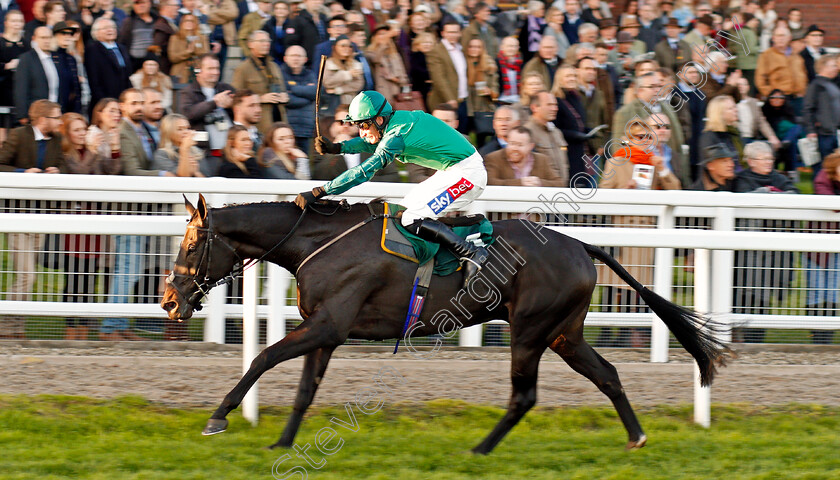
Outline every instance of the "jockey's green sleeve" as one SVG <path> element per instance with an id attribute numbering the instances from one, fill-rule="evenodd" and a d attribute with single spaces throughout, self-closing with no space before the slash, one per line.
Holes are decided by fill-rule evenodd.
<path id="1" fill-rule="evenodd" d="M 341 153 L 372 153 L 373 155 L 359 165 L 344 172 L 324 186 L 326 194 L 333 195 L 342 193 L 353 187 L 371 179 L 376 172 L 395 160 L 440 170 L 444 170 L 476 153 L 475 149 L 463 135 L 431 115 L 421 111 L 396 111 L 391 118 L 380 142 L 374 146 L 359 138 L 354 138 L 341 144 Z"/>

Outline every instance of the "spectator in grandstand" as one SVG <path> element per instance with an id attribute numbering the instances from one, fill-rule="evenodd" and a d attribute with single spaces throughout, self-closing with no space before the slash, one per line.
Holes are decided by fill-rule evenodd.
<path id="1" fill-rule="evenodd" d="M 263 178 L 263 172 L 258 163 L 254 155 L 254 146 L 250 136 L 246 128 L 240 125 L 235 125 L 230 128 L 227 137 L 227 141 L 224 150 L 224 161 L 219 170 L 219 176 L 229 178 Z"/>
<path id="2" fill-rule="evenodd" d="M 196 146 L 195 133 L 190 127 L 189 121 L 181 114 L 171 114 L 166 116 L 161 120 L 160 127 L 161 140 L 159 148 L 155 151 L 151 167 L 156 169 L 167 171 L 179 177 L 204 177 L 201 171 L 201 164 L 204 159 L 204 153 Z"/>
<path id="3" fill-rule="evenodd" d="M 155 55 L 149 55 L 147 59 L 143 62 L 142 68 L 129 77 L 133 87 L 141 90 L 147 88 L 154 89 L 161 93 L 163 108 L 167 110 L 171 109 L 173 100 L 173 87 L 171 77 L 162 72 L 160 68 L 159 58 Z"/>
<path id="4" fill-rule="evenodd" d="M 519 52 L 519 44 L 516 37 L 510 36 L 501 40 L 501 48 L 496 58 L 496 61 L 499 67 L 499 81 L 500 85 L 498 101 L 504 104 L 514 104 L 519 101 L 520 91 L 521 73 L 523 66 L 523 62 Z"/>
<path id="5" fill-rule="evenodd" d="M 286 29 L 288 28 L 290 11 L 289 6 L 284 0 L 278 0 L 273 6 L 273 13 L 272 18 L 268 19 L 263 26 L 263 30 L 269 33 L 271 40 L 271 56 L 278 64 L 282 64 L 286 48 L 285 41 Z"/>
<path id="6" fill-rule="evenodd" d="M 570 46 L 570 43 L 563 30 L 563 25 L 565 18 L 563 12 L 559 9 L 555 7 L 550 7 L 545 16 L 547 25 L 543 33 L 543 37 L 551 36 L 555 38 L 557 45 L 557 56 L 564 59 Z"/>
<path id="7" fill-rule="evenodd" d="M 657 138 L 660 133 L 667 131 L 664 127 L 668 127 L 666 116 L 661 124 L 656 116 L 645 117 L 641 122 L 631 124 L 621 139 L 624 146 L 615 148 L 611 156 L 605 163 L 604 170 L 599 187 L 613 189 L 630 189 L 643 188 L 655 190 L 677 190 L 681 188 L 680 182 L 668 165 L 668 159 L 657 153 L 668 153 L 667 149 L 657 148 Z M 638 184 L 634 177 L 635 165 L 648 165 L 653 167 L 653 177 L 649 187 Z M 651 135 L 652 128 L 656 128 L 657 137 Z M 667 147 L 666 142 L 662 142 L 663 147 Z M 628 223 L 615 221 L 615 223 Z"/>
<path id="8" fill-rule="evenodd" d="M 619 55 L 618 59 L 626 64 L 625 68 L 629 69 L 632 68 L 632 61 L 638 56 L 645 54 L 647 51 L 647 47 L 645 43 L 637 38 L 639 34 L 640 26 L 637 18 L 630 16 L 626 16 L 622 21 L 620 25 L 620 30 L 617 36 L 618 51 L 625 55 Z"/>
<path id="9" fill-rule="evenodd" d="M 544 18 L 546 6 L 542 1 L 534 0 L 530 0 L 527 4 L 527 11 L 528 13 L 520 30 L 519 39 L 522 56 L 524 61 L 527 62 L 535 55 L 539 48 L 540 41 L 543 37 L 544 31 L 546 28 L 546 22 Z M 562 23 L 560 27 L 562 30 Z"/>
<path id="10" fill-rule="evenodd" d="M 255 146 L 262 145 L 263 141 L 263 135 L 257 126 L 260 122 L 262 116 L 262 112 L 260 102 L 260 96 L 247 89 L 242 90 L 238 90 L 234 93 L 232 106 L 233 116 L 233 125 L 243 125 L 248 131 Z"/>
<path id="11" fill-rule="evenodd" d="M 735 178 L 735 160 L 737 153 L 729 148 L 725 145 L 713 145 L 704 149 L 701 154 L 700 172 L 698 180 L 691 184 L 688 190 L 705 191 L 733 191 L 733 182 Z"/>
<path id="12" fill-rule="evenodd" d="M 658 15 L 654 4 L 650 2 L 644 2 L 639 8 L 639 19 L 640 29 L 637 38 L 645 43 L 646 51 L 654 51 L 656 45 L 662 37 L 664 32 L 662 22 Z"/>
<path id="13" fill-rule="evenodd" d="M 178 83 L 189 83 L 194 79 L 197 59 L 210 51 L 210 45 L 207 36 L 201 33 L 199 22 L 197 17 L 191 14 L 181 16 L 177 33 L 169 38 L 168 51 L 168 58 L 171 63 L 170 74 Z"/>
<path id="14" fill-rule="evenodd" d="M 618 110 L 614 116 L 611 130 L 613 139 L 619 140 L 625 133 L 626 127 L 636 118 L 645 118 L 652 115 L 658 117 L 667 115 L 671 128 L 671 137 L 668 143 L 673 153 L 672 164 L 674 173 L 683 185 L 688 185 L 692 178 L 690 165 L 682 154 L 682 146 L 684 139 L 682 127 L 674 110 L 669 103 L 661 98 L 663 83 L 658 73 L 652 72 L 643 75 L 637 79 L 636 98 L 626 103 Z"/>
<path id="15" fill-rule="evenodd" d="M 591 136 L 587 141 L 590 154 L 602 154 L 602 148 L 606 141 L 610 137 L 609 128 L 611 118 L 608 116 L 606 100 L 603 92 L 597 88 L 596 82 L 598 70 L 596 61 L 590 57 L 585 57 L 577 62 L 577 89 L 579 90 L 582 104 L 585 113 L 583 117 L 587 133 L 591 130 L 601 125 L 607 125 L 607 127 Z"/>
<path id="16" fill-rule="evenodd" d="M 258 126 L 260 132 L 265 132 L 273 121 L 285 120 L 286 115 L 284 106 L 289 100 L 285 81 L 278 65 L 272 61 L 268 55 L 270 46 L 270 39 L 267 32 L 260 30 L 251 33 L 248 43 L 252 54 L 236 68 L 233 75 L 232 84 L 237 90 L 248 89 L 261 96 L 262 116 Z"/>
<path id="17" fill-rule="evenodd" d="M 91 107 L 103 98 L 117 98 L 125 90 L 131 87 L 130 76 L 133 72 L 128 48 L 116 42 L 117 34 L 117 28 L 114 20 L 102 17 L 95 21 L 92 27 L 92 34 L 93 40 L 85 47 L 85 69 L 88 74 L 88 81 L 91 92 Z"/>
<path id="18" fill-rule="evenodd" d="M 806 47 L 800 53 L 803 59 L 809 82 L 813 81 L 817 73 L 815 67 L 815 63 L 821 56 L 826 54 L 827 50 L 823 46 L 825 32 L 816 25 L 809 26 L 805 36 Z"/>
<path id="19" fill-rule="evenodd" d="M 280 122 L 276 122 L 271 126 L 266 134 L 265 139 L 258 153 L 259 163 L 263 171 L 263 178 L 310 180 L 309 157 L 296 146 L 294 133 L 290 125 Z"/>
<path id="20" fill-rule="evenodd" d="M 305 49 L 311 65 L 315 55 L 315 46 L 324 41 L 328 40 L 326 28 L 327 24 L 327 18 L 321 11 L 323 4 L 323 0 L 305 0 L 303 4 L 304 9 L 299 12 L 297 16 L 291 18 L 285 39 L 285 44 L 287 47 L 293 45 L 300 45 Z"/>
<path id="21" fill-rule="evenodd" d="M 209 39 L 211 43 L 211 53 L 216 54 L 220 62 L 220 68 L 223 68 L 227 55 L 228 46 L 236 46 L 236 21 L 239 14 L 236 3 L 232 0 L 202 0 L 209 24 L 212 30 L 209 35 Z"/>
<path id="22" fill-rule="evenodd" d="M 466 51 L 468 88 L 469 95 L 467 99 L 467 113 L 469 120 L 468 130 L 476 132 L 476 143 L 479 148 L 485 144 L 486 137 L 492 133 L 492 113 L 495 109 L 499 86 L 498 66 L 485 51 L 481 40 L 476 38 L 468 42 Z"/>
<path id="23" fill-rule="evenodd" d="M 64 4 L 61 0 L 54 0 L 50 1 L 40 0 L 36 0 L 32 6 L 33 20 L 27 23 L 24 29 L 24 38 L 26 42 L 32 40 L 35 30 L 40 27 L 48 27 L 51 31 L 53 26 L 66 20 L 66 12 Z"/>
<path id="24" fill-rule="evenodd" d="M 840 89 L 836 82 L 838 75 L 838 56 L 833 54 L 826 54 L 817 59 L 815 65 L 816 75 L 808 87 L 804 103 L 802 124 L 808 137 L 817 139 L 821 157 L 824 158 L 835 151 L 838 147 L 837 132 L 840 127 Z M 819 169 L 820 164 L 813 165 L 816 174 Z"/>
<path id="25" fill-rule="evenodd" d="M 121 26 L 118 38 L 118 43 L 127 46 L 129 51 L 131 72 L 136 71 L 142 67 L 142 63 L 149 51 L 149 48 L 153 46 L 154 25 L 159 16 L 151 8 L 151 0 L 133 0 L 131 13 Z"/>
<path id="26" fill-rule="evenodd" d="M 729 35 L 737 35 L 743 40 L 739 40 L 743 45 L 736 47 L 738 50 L 732 64 L 734 68 L 741 71 L 743 76 L 747 79 L 751 87 L 751 95 L 755 90 L 755 71 L 757 67 L 758 58 L 761 52 L 759 43 L 760 21 L 761 20 L 749 13 L 744 13 L 738 17 L 742 22 L 740 31 L 730 30 Z"/>
<path id="27" fill-rule="evenodd" d="M 546 91 L 541 91 L 531 98 L 530 108 L 531 112 L 531 117 L 523 126 L 531 132 L 533 141 L 536 145 L 534 151 L 545 155 L 550 159 L 551 165 L 562 178 L 569 179 L 569 163 L 566 150 L 567 144 L 562 132 L 553 124 L 558 112 L 557 99 L 553 94 Z"/>
<path id="28" fill-rule="evenodd" d="M 391 103 L 395 102 L 396 97 L 403 89 L 409 85 L 409 81 L 402 55 L 398 51 L 392 37 L 393 31 L 388 25 L 376 27 L 372 36 L 370 44 L 364 52 L 369 64 L 373 67 L 375 88 L 379 92 Z"/>
<path id="29" fill-rule="evenodd" d="M 499 51 L 499 39 L 493 26 L 489 23 L 492 15 L 490 6 L 484 2 L 477 2 L 473 8 L 473 18 L 468 27 L 464 30 L 462 38 L 462 44 L 465 50 L 471 40 L 477 38 L 482 42 L 490 58 L 495 58 Z"/>
<path id="30" fill-rule="evenodd" d="M 564 20 L 562 26 L 564 32 L 571 45 L 579 43 L 578 29 L 583 23 L 581 16 L 581 6 L 579 0 L 566 0 L 565 5 Z"/>
<path id="31" fill-rule="evenodd" d="M 166 112 L 163 106 L 163 97 L 160 91 L 150 87 L 146 87 L 142 89 L 144 97 L 144 104 L 143 108 L 144 116 L 143 123 L 144 127 L 149 133 L 156 145 L 160 145 L 161 140 L 160 127 L 160 121 Z"/>
<path id="32" fill-rule="evenodd" d="M 36 100 L 45 99 L 59 103 L 61 90 L 69 90 L 68 85 L 61 85 L 61 78 L 56 65 L 52 58 L 52 43 L 54 39 L 52 31 L 47 27 L 38 27 L 35 31 L 32 44 L 32 50 L 24 53 L 19 57 L 19 62 L 15 70 L 14 95 L 14 103 L 19 122 L 24 123 L 30 105 Z M 78 76 L 74 85 L 78 86 Z"/>
<path id="33" fill-rule="evenodd" d="M 518 111 L 513 107 L 506 105 L 502 105 L 494 111 L 493 120 L 494 137 L 482 147 L 479 149 L 479 153 L 486 159 L 487 155 L 493 152 L 503 149 L 507 146 L 507 138 L 510 131 L 514 128 L 520 126 L 520 119 Z"/>
<path id="34" fill-rule="evenodd" d="M 119 107 L 122 118 L 119 129 L 123 175 L 142 176 L 175 176 L 169 172 L 152 168 L 150 164 L 157 148 L 157 143 L 150 131 L 144 123 L 144 106 L 145 97 L 141 90 L 132 88 L 124 91 L 121 95 L 119 101 Z M 103 99 L 93 109 L 102 108 L 104 112 L 106 108 L 113 103 L 113 99 Z M 110 110 L 106 116 L 105 122 L 109 122 L 112 118 Z M 105 124 L 110 127 L 110 122 Z"/>
<path id="35" fill-rule="evenodd" d="M 346 20 L 344 16 L 334 16 L 329 19 L 327 23 L 327 29 L 328 39 L 316 45 L 314 50 L 315 60 L 314 64 L 319 66 L 321 55 L 329 57 L 331 55 L 333 46 L 337 38 L 341 35 L 347 35 L 348 31 Z"/>
<path id="36" fill-rule="evenodd" d="M 528 186 L 563 187 L 568 186 L 568 179 L 561 176 L 550 164 L 550 159 L 546 156 L 533 151 L 535 146 L 529 130 L 523 127 L 514 127 L 509 134 L 509 141 L 505 148 L 496 151 L 487 155 L 485 162 L 489 185 Z"/>
<path id="37" fill-rule="evenodd" d="M 804 26 L 802 22 L 802 12 L 797 8 L 791 8 L 788 12 L 786 23 L 787 23 L 787 28 L 789 29 L 792 36 L 800 36 L 804 35 L 805 31 Z"/>
<path id="38" fill-rule="evenodd" d="M 115 155 L 119 158 L 121 154 L 120 138 L 121 116 L 120 104 L 117 99 L 107 98 L 99 101 L 94 107 L 92 111 L 92 120 L 89 130 L 91 138 L 101 138 L 101 141 L 96 142 L 99 147 L 96 153 L 105 158 L 111 157 Z"/>
<path id="39" fill-rule="evenodd" d="M 114 154 L 104 156 L 98 153 L 100 145 L 106 141 L 103 134 L 88 135 L 88 125 L 84 117 L 77 113 L 67 113 L 62 116 L 62 149 L 65 167 L 64 173 L 76 174 L 111 175 L 119 174 L 121 170 L 119 151 L 119 135 L 112 139 L 111 149 L 117 148 Z M 64 268 L 66 270 L 63 302 L 91 303 L 96 301 L 95 293 L 98 276 L 99 260 L 104 252 L 105 246 L 104 235 L 62 235 L 62 249 L 66 252 Z M 66 317 L 65 340 L 88 340 L 89 331 L 95 320 L 90 318 Z M 96 213 L 95 203 L 87 202 L 76 202 L 76 212 L 86 214 Z"/>
<path id="40" fill-rule="evenodd" d="M 736 173 L 741 171 L 741 162 L 743 158 L 744 143 L 738 128 L 738 111 L 737 106 L 733 98 L 727 95 L 722 95 L 712 99 L 708 104 L 706 111 L 706 119 L 705 127 L 700 139 L 700 148 L 704 149 L 713 145 L 724 144 L 731 150 L 736 152 Z"/>
<path id="41" fill-rule="evenodd" d="M 248 46 L 248 38 L 252 32 L 263 29 L 264 24 L 272 17 L 273 9 L 273 4 L 272 0 L 259 0 L 256 2 L 258 8 L 244 16 L 238 31 L 238 46 L 242 49 L 243 57 L 250 56 L 251 52 Z M 269 45 L 271 45 L 271 36 L 269 32 L 265 32 L 269 34 Z M 271 49 L 269 46 L 269 54 Z"/>
<path id="42" fill-rule="evenodd" d="M 5 15 L 4 26 L 4 31 L 0 40 L 0 105 L 10 107 L 14 106 L 14 84 L 15 72 L 19 63 L 19 57 L 31 48 L 30 44 L 23 40 L 23 32 L 24 18 L 22 13 L 17 10 L 11 10 Z M 4 141 L 6 136 L 6 129 L 4 128 L 0 137 L 0 141 Z"/>
<path id="43" fill-rule="evenodd" d="M 600 27 L 602 21 L 606 19 L 607 17 L 601 9 L 601 4 L 600 0 L 587 0 L 582 10 L 581 17 L 584 22 L 593 24 Z"/>
<path id="44" fill-rule="evenodd" d="M 221 73 L 219 60 L 212 54 L 206 54 L 198 57 L 197 64 L 200 68 L 196 72 L 196 80 L 182 91 L 180 102 L 180 112 L 188 118 L 194 130 L 208 132 L 209 139 L 205 147 L 204 141 L 198 144 L 202 148 L 206 148 L 209 172 L 205 172 L 205 176 L 215 176 L 218 171 L 227 137 L 227 131 L 230 127 L 232 112 L 228 112 L 232 105 L 234 88 L 230 85 L 219 81 Z"/>
<path id="45" fill-rule="evenodd" d="M 34 101 L 29 108 L 29 124 L 12 130 L 0 153 L 0 172 L 49 173 L 58 173 L 66 169 L 61 146 L 62 138 L 59 132 L 61 112 L 58 104 L 43 99 Z M 8 250 L 10 251 L 11 271 L 18 272 L 13 283 L 8 289 L 6 300 L 28 301 L 36 279 L 36 257 L 43 240 L 43 234 L 11 233 L 8 237 Z M 25 338 L 24 318 L 16 316 L 6 316 L 0 319 L 0 338 Z"/>
<path id="46" fill-rule="evenodd" d="M 618 22 L 623 23 L 628 16 L 632 16 L 634 21 L 638 15 L 638 8 L 639 4 L 638 0 L 629 0 L 626 4 L 623 12 L 619 15 Z"/>
<path id="47" fill-rule="evenodd" d="M 526 63 L 522 71 L 523 79 L 531 73 L 535 73 L 539 74 L 543 84 L 543 88 L 547 90 L 553 85 L 555 74 L 561 63 L 561 59 L 557 55 L 557 43 L 555 38 L 551 36 L 544 36 L 539 43 L 539 48 L 536 56 Z"/>
<path id="48" fill-rule="evenodd" d="M 456 109 L 459 121 L 458 128 L 460 132 L 465 133 L 467 125 L 466 118 L 466 100 L 469 94 L 467 72 L 467 62 L 460 43 L 461 35 L 461 28 L 459 24 L 452 22 L 444 25 L 441 32 L 441 41 L 426 56 L 427 64 L 431 81 L 431 89 L 428 96 L 428 104 L 433 106 L 446 103 Z"/>
<path id="49" fill-rule="evenodd" d="M 179 0 L 161 0 L 159 7 L 159 16 L 153 24 L 152 44 L 148 49 L 149 52 L 153 52 L 160 57 L 160 68 L 167 76 L 171 70 L 171 63 L 168 54 L 168 46 L 170 39 L 178 30 L 177 18 L 180 5 Z"/>
<path id="50" fill-rule="evenodd" d="M 362 90 L 371 90 L 375 89 L 375 85 L 372 68 L 367 59 L 364 55 L 363 51 L 368 39 L 361 25 L 350 25 L 348 28 L 348 35 L 353 45 L 354 54 L 353 58 L 361 64 L 362 68 L 364 83 Z"/>
<path id="51" fill-rule="evenodd" d="M 756 87 L 762 96 L 769 96 L 772 91 L 778 89 L 790 98 L 794 111 L 798 114 L 802 106 L 802 98 L 806 92 L 808 80 L 803 58 L 799 55 L 787 52 L 791 41 L 791 32 L 782 26 L 773 30 L 773 47 L 764 51 L 759 55 L 756 71 Z"/>
<path id="52" fill-rule="evenodd" d="M 353 44 L 347 36 L 342 35 L 337 40 L 333 48 L 332 56 L 327 60 L 325 65 L 323 85 L 326 93 L 338 95 L 341 103 L 349 103 L 352 98 L 361 91 L 365 84 L 364 74 L 361 63 L 354 59 Z"/>
<path id="53" fill-rule="evenodd" d="M 552 120 L 556 128 L 560 130 L 567 144 L 567 156 L 569 168 L 568 179 L 575 181 L 580 180 L 574 176 L 588 171 L 583 161 L 583 157 L 586 152 L 587 133 L 586 122 L 586 113 L 581 94 L 578 89 L 578 82 L 577 69 L 572 65 L 562 65 L 558 71 L 551 92 L 556 97 L 557 109 L 556 117 Z"/>
<path id="54" fill-rule="evenodd" d="M 689 51 L 693 53 L 697 49 L 703 49 L 708 41 L 713 30 L 713 20 L 712 15 L 699 12 L 698 10 L 698 16 L 694 22 L 693 28 L 683 37 L 683 40 L 689 48 Z"/>
<path id="55" fill-rule="evenodd" d="M 316 93 L 316 78 L 312 70 L 306 67 L 306 57 L 305 50 L 299 46 L 292 46 L 287 49 L 284 58 L 284 62 L 280 67 L 281 71 L 286 82 L 286 89 L 289 96 L 289 101 L 285 106 L 289 124 L 294 131 L 297 147 L 306 153 L 310 152 L 310 144 L 314 134 L 314 126 L 315 118 L 313 106 Z"/>
<path id="56" fill-rule="evenodd" d="M 794 257 L 792 252 L 783 252 L 750 250 L 735 252 L 735 259 L 733 313 L 760 314 L 769 314 L 773 297 L 780 301 L 793 279 L 793 267 Z M 775 158 L 772 149 L 768 143 L 759 141 L 744 146 L 744 156 L 749 168 L 738 174 L 734 183 L 734 191 L 742 193 L 800 193 L 788 176 L 774 169 Z M 752 328 L 742 328 L 733 332 L 735 339 L 750 343 L 763 343 L 765 335 L 764 329 Z M 782 227 L 790 228 L 790 225 L 781 226 L 774 220 L 750 219 L 741 227 L 746 230 L 761 231 Z"/>
<path id="57" fill-rule="evenodd" d="M 424 103 L 428 105 L 428 95 L 431 88 L 431 79 L 427 64 L 427 54 L 432 51 L 435 45 L 435 39 L 433 34 L 426 32 L 417 35 L 412 42 L 412 48 L 409 57 L 409 73 L 412 90 L 420 92 L 423 98 Z"/>
<path id="58" fill-rule="evenodd" d="M 741 98 L 737 105 L 738 113 L 738 125 L 740 134 L 746 144 L 750 143 L 762 137 L 768 140 L 775 151 L 781 147 L 781 143 L 762 112 L 757 99 L 748 95 L 751 89 L 751 85 L 746 78 L 743 77 L 738 80 L 738 86 Z"/>
<path id="59" fill-rule="evenodd" d="M 837 298 L 840 293 L 840 253 L 809 252 L 804 254 L 803 263 L 806 273 L 806 279 L 808 290 L 806 301 L 807 314 L 817 316 L 834 316 L 840 303 Z M 835 152 L 824 158 L 822 168 L 814 178 L 814 193 L 818 195 L 840 195 L 840 152 Z M 840 228 L 839 222 L 809 222 L 809 231 L 816 233 L 837 233 Z M 824 330 L 812 330 L 813 344 L 832 344 L 833 332 Z"/>
<path id="60" fill-rule="evenodd" d="M 762 107 L 762 112 L 770 125 L 776 133 L 777 137 L 781 139 L 782 147 L 778 155 L 785 164 L 785 170 L 790 171 L 794 170 L 798 163 L 798 149 L 796 145 L 797 140 L 804 135 L 804 130 L 797 122 L 796 117 L 791 102 L 788 101 L 788 97 L 780 90 L 773 90 Z"/>

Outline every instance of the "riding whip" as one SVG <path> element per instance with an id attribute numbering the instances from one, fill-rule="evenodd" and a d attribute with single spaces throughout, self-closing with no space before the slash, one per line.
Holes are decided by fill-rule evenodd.
<path id="1" fill-rule="evenodd" d="M 317 86 L 315 102 L 315 128 L 316 138 L 320 136 L 320 122 L 319 118 L 320 106 L 320 102 L 322 83 L 325 66 L 325 64 L 327 57 L 324 55 L 322 55 L 320 61 L 319 71 L 317 79 Z"/>

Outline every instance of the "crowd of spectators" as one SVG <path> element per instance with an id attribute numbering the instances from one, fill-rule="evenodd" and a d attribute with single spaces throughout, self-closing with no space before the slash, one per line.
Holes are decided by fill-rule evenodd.
<path id="1" fill-rule="evenodd" d="M 812 172 L 817 194 L 837 193 L 836 166 L 823 174 L 822 165 L 837 150 L 840 107 L 838 56 L 824 48 L 825 31 L 798 9 L 777 12 L 774 0 L 629 1 L 617 6 L 599 0 L 529 1 L 516 8 L 500 8 L 494 0 L 247 0 L 43 0 L 12 2 L 0 7 L 0 104 L 11 112 L 2 116 L 0 171 L 175 176 L 296 179 L 329 179 L 365 160 L 365 154 L 318 155 L 313 152 L 315 84 L 321 55 L 326 57 L 321 105 L 322 133 L 335 142 L 354 137 L 355 127 L 341 123 L 349 102 L 360 90 L 377 89 L 397 107 L 425 108 L 470 138 L 485 159 L 490 184 L 563 187 L 581 184 L 582 175 L 601 179 L 604 188 L 686 189 L 743 192 L 793 193 L 801 172 Z M 423 181 L 430 172 L 391 165 L 376 176 L 379 181 Z M 803 165 L 797 144 L 803 138 L 816 144 L 818 163 Z M 14 252 L 37 250 L 38 235 L 11 235 Z M 142 237 L 116 238 L 117 254 L 143 251 Z M 31 289 L 32 279 L 19 274 L 12 294 L 23 299 Z M 110 339 L 127 328 L 125 322 L 111 322 L 101 331 Z M 15 253 L 13 260 L 18 271 L 29 271 L 26 255 Z M 126 285 L 114 285 L 115 302 L 127 297 Z M 119 264 L 129 279 L 139 267 L 134 263 Z M 17 327 L 0 335 L 20 335 Z M 818 258 L 818 266 L 837 261 Z M 637 182 L 647 172 L 653 181 Z"/>

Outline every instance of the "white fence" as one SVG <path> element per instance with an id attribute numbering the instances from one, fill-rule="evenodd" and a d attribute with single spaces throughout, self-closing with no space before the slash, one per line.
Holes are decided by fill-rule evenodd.
<path id="1" fill-rule="evenodd" d="M 646 247 L 655 249 L 653 262 L 634 266 L 653 269 L 653 289 L 668 299 L 675 297 L 674 272 L 693 268 L 693 276 L 683 287 L 693 290 L 680 302 L 711 315 L 728 326 L 783 329 L 840 329 L 840 320 L 834 316 L 807 315 L 795 306 L 769 305 L 758 313 L 733 313 L 733 291 L 739 291 L 735 251 L 814 252 L 840 252 L 836 228 L 810 227 L 840 221 L 840 197 L 799 195 L 739 194 L 672 191 L 593 190 L 588 192 L 545 188 L 489 187 L 470 210 L 496 218 L 527 215 L 546 222 L 546 226 L 588 243 L 611 247 Z M 203 193 L 211 206 L 254 201 L 291 200 L 298 192 L 310 189 L 317 183 L 297 181 L 163 178 L 24 174 L 0 174 L 0 197 L 10 205 L 27 205 L 23 213 L 0 213 L 0 233 L 28 233 L 168 236 L 173 243 L 183 235 L 185 222 L 182 193 L 194 200 L 197 193 Z M 256 302 L 259 279 L 255 268 L 245 275 L 243 304 L 229 304 L 223 287 L 211 292 L 207 307 L 196 315 L 204 320 L 204 341 L 223 343 L 226 317 L 244 318 L 245 369 L 257 351 L 258 318 L 267 318 L 267 343 L 274 343 L 286 334 L 288 321 L 300 320 L 297 309 L 288 297 L 291 274 L 272 265 L 267 270 L 264 306 Z M 4 301 L 0 301 L 0 315 L 17 315 L 165 317 L 158 304 L 78 303 L 58 301 Z M 668 360 L 669 332 L 651 313 L 591 311 L 586 322 L 588 326 L 651 327 L 651 361 L 664 362 Z M 154 215 L 80 214 L 46 206 L 51 201 L 61 205 L 74 202 L 103 202 L 109 204 L 162 204 L 170 206 Z M 354 189 L 345 196 L 354 202 L 381 196 L 397 202 L 405 192 L 406 184 L 367 184 Z M 482 326 L 461 330 L 459 344 L 463 346 L 481 346 Z M 708 425 L 708 390 L 697 390 L 696 421 Z M 618 218 L 645 218 L 649 220 L 631 228 L 608 228 Z M 693 249 L 693 267 L 675 261 L 675 249 Z M 243 406 L 246 416 L 256 421 L 256 387 Z M 749 283 L 740 285 L 741 291 L 790 288 Z M 774 265 L 751 265 L 743 269 L 772 270 Z M 612 218 L 592 227 L 592 218 Z M 783 222 L 786 231 L 776 231 L 774 222 Z M 802 271 L 804 267 L 791 264 L 785 268 Z M 741 304 L 738 308 L 758 308 Z"/>

